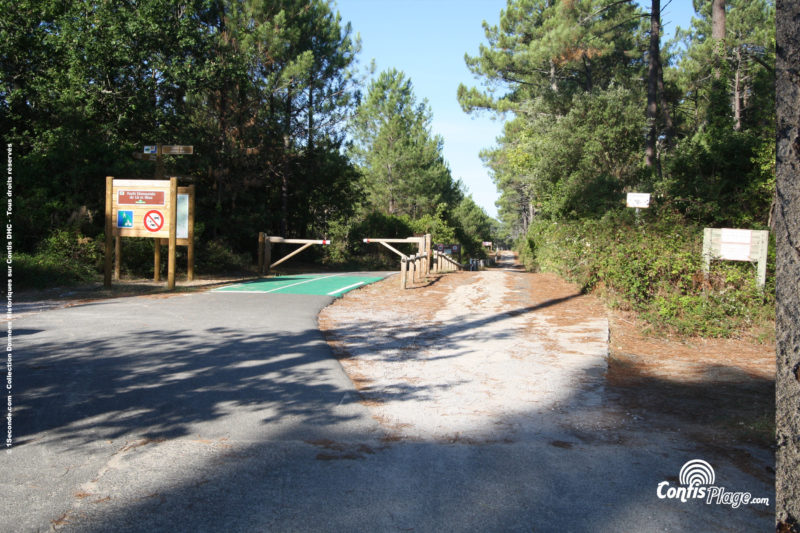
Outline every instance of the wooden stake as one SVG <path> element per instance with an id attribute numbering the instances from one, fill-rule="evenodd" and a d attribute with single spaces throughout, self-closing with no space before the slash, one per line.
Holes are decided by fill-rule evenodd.
<path id="1" fill-rule="evenodd" d="M 263 275 L 264 271 L 264 260 L 265 246 L 266 234 L 263 232 L 258 232 L 258 250 L 257 255 L 258 267 L 258 271 L 259 275 Z"/>
<path id="2" fill-rule="evenodd" d="M 161 247 L 162 243 L 160 238 L 156 238 L 154 241 L 154 275 L 153 280 L 156 282 L 160 281 L 161 257 Z"/>
<path id="3" fill-rule="evenodd" d="M 114 270 L 114 279 L 118 281 L 120 280 L 121 260 L 121 238 L 118 234 L 115 237 Z"/>
<path id="4" fill-rule="evenodd" d="M 407 268 L 407 261 L 405 258 L 401 259 L 401 267 L 400 274 L 401 287 L 402 289 L 406 289 L 407 283 L 407 276 L 406 272 Z"/>
<path id="5" fill-rule="evenodd" d="M 188 239 L 187 262 L 187 278 L 190 282 L 194 280 L 194 228 L 195 206 L 195 185 L 193 184 L 189 186 L 188 225 Z"/>
<path id="6" fill-rule="evenodd" d="M 168 258 L 167 288 L 172 291 L 175 287 L 176 237 L 177 215 L 177 178 L 171 176 L 170 181 L 170 207 L 168 215 L 170 223 L 169 230 Z"/>
<path id="7" fill-rule="evenodd" d="M 105 217 L 105 246 L 104 269 L 104 288 L 111 288 L 112 272 L 112 214 L 113 192 L 113 176 L 106 176 L 106 194 Z"/>
<path id="8" fill-rule="evenodd" d="M 427 255 L 425 261 L 425 274 L 427 277 L 430 273 L 430 265 L 432 258 L 432 235 L 429 233 L 425 235 L 425 251 Z"/>

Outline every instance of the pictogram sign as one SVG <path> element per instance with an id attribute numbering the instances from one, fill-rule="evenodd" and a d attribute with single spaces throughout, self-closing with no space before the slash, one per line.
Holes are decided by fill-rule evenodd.
<path id="1" fill-rule="evenodd" d="M 144 217 L 144 225 L 147 230 L 153 232 L 158 232 L 163 227 L 165 218 L 161 212 L 157 210 L 151 210 L 146 213 Z"/>

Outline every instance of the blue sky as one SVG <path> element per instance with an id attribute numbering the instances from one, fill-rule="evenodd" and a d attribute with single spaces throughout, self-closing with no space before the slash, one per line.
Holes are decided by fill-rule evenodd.
<path id="1" fill-rule="evenodd" d="M 493 146 L 502 129 L 502 121 L 493 120 L 489 115 L 476 116 L 464 114 L 457 101 L 456 90 L 460 83 L 470 86 L 479 85 L 465 65 L 464 54 L 476 55 L 480 44 L 486 43 L 481 21 L 498 24 L 500 11 L 506 7 L 506 0 L 337 0 L 336 5 L 344 20 L 352 23 L 354 33 L 360 34 L 362 41 L 361 63 L 366 68 L 374 58 L 377 73 L 390 68 L 402 69 L 411 80 L 418 99 L 427 98 L 433 113 L 432 131 L 444 137 L 444 155 L 455 177 L 464 182 L 476 202 L 491 216 L 495 217 L 498 194 L 488 172 L 479 157 L 480 150 Z M 662 2 L 662 19 L 669 35 L 677 25 L 687 29 L 693 13 L 691 0 L 673 0 L 668 4 Z"/>

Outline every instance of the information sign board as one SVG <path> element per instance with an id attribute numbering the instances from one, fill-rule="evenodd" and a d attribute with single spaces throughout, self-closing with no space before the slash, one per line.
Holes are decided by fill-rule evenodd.
<path id="1" fill-rule="evenodd" d="M 112 220 L 118 221 L 113 230 L 113 234 L 123 237 L 136 237 L 169 238 L 169 217 L 167 216 L 170 211 L 170 180 L 128 180 L 114 179 L 112 187 Z"/>
<path id="2" fill-rule="evenodd" d="M 650 200 L 650 193 L 627 193 L 626 202 L 627 207 L 638 208 L 648 208 Z"/>

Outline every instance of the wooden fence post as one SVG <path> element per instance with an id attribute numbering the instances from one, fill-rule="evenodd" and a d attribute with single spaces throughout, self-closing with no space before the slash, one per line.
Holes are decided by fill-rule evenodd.
<path id="1" fill-rule="evenodd" d="M 258 271 L 259 275 L 263 275 L 264 271 L 264 262 L 265 244 L 265 240 L 266 234 L 263 232 L 258 232 L 258 250 L 257 255 Z"/>
<path id="2" fill-rule="evenodd" d="M 190 184 L 189 189 L 188 224 L 188 239 L 187 262 L 187 277 L 188 281 L 194 281 L 194 228 L 195 206 L 195 184 Z"/>
<path id="3" fill-rule="evenodd" d="M 430 269 L 432 257 L 432 235 L 429 233 L 425 235 L 425 251 L 427 255 L 425 259 L 425 274 L 427 277 L 430 273 Z"/>
<path id="4" fill-rule="evenodd" d="M 401 284 L 401 289 L 406 289 L 407 283 L 407 278 L 406 280 L 407 274 L 406 275 L 407 267 L 407 261 L 404 257 L 401 260 L 400 278 Z"/>
<path id="5" fill-rule="evenodd" d="M 113 192 L 113 176 L 106 176 L 106 194 L 105 217 L 105 246 L 104 269 L 104 288 L 111 288 L 112 272 L 112 214 Z"/>
<path id="6" fill-rule="evenodd" d="M 121 238 L 118 234 L 115 238 L 115 242 L 114 247 L 115 247 L 114 254 L 114 279 L 118 281 L 120 280 L 121 262 Z"/>
<path id="7" fill-rule="evenodd" d="M 176 237 L 177 215 L 177 178 L 171 176 L 170 181 L 170 209 L 167 215 L 170 223 L 169 230 L 168 253 L 167 280 L 167 289 L 172 291 L 175 287 Z"/>
<path id="8" fill-rule="evenodd" d="M 160 281 L 161 257 L 161 247 L 162 243 L 160 238 L 154 238 L 154 275 L 153 280 L 156 282 Z"/>

